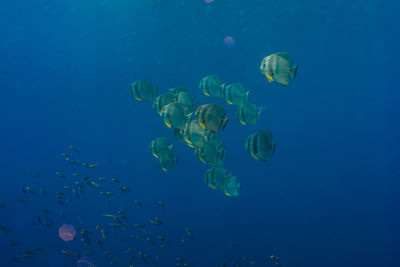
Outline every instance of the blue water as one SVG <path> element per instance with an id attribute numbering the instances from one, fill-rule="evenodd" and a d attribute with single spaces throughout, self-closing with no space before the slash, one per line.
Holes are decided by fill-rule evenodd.
<path id="1" fill-rule="evenodd" d="M 398 63 L 399 23 L 396 12 L 400 6 L 396 1 L 351 0 L 347 1 L 316 1 L 216 0 L 209 4 L 199 0 L 147 0 L 29 1 L 0 1 L 0 158 L 0 200 L 7 208 L 0 208 L 0 224 L 14 230 L 5 235 L 0 232 L 0 266 L 76 266 L 77 257 L 61 254 L 62 249 L 72 254 L 90 250 L 89 256 L 99 266 L 110 266 L 110 261 L 117 261 L 121 267 L 128 261 L 127 248 L 143 252 L 151 256 L 147 263 L 140 262 L 137 266 L 175 266 L 177 256 L 197 266 L 255 262 L 254 266 L 277 266 L 269 257 L 276 254 L 284 267 L 351 266 L 399 266 L 400 216 L 399 120 Z M 226 82 L 242 82 L 250 92 L 249 101 L 267 107 L 256 126 L 243 126 L 235 119 L 233 107 L 225 105 L 230 121 L 221 135 L 226 152 L 225 167 L 241 180 L 242 189 L 239 197 L 231 198 L 204 185 L 203 174 L 209 167 L 200 162 L 189 148 L 177 141 L 148 103 L 135 101 L 128 95 L 131 82 L 147 76 L 163 92 L 172 87 L 186 87 L 199 104 L 222 101 L 205 97 L 198 87 L 199 81 L 209 74 L 218 74 Z M 258 69 L 262 58 L 277 51 L 287 51 L 299 67 L 296 80 L 288 87 L 266 81 Z M 86 186 L 80 200 L 62 187 L 74 185 L 72 174 L 76 172 L 91 177 L 116 177 L 133 191 L 123 193 L 114 182 L 105 182 L 103 191 L 114 191 L 117 195 L 109 199 L 100 195 L 98 189 Z M 244 149 L 245 137 L 263 129 L 271 130 L 277 143 L 276 153 L 268 163 L 254 160 Z M 165 173 L 158 167 L 155 158 L 147 151 L 150 140 L 162 136 L 170 138 L 179 161 L 176 170 Z M 58 227 L 65 223 L 73 224 L 79 231 L 84 228 L 92 231 L 90 245 L 85 248 L 78 234 L 74 241 L 65 242 L 58 237 Z M 115 214 L 118 209 L 126 211 L 128 232 L 112 228 L 103 213 Z M 59 153 L 69 152 L 68 145 L 75 145 L 80 151 L 74 159 L 100 165 L 90 169 L 68 163 Z M 128 235 L 141 233 L 134 223 L 144 224 L 156 246 L 143 239 L 134 240 Z M 33 259 L 18 259 L 24 250 L 40 246 L 45 252 L 36 252 Z M 65 191 L 72 200 L 64 205 L 56 205 L 56 191 Z M 95 228 L 98 223 L 112 233 L 104 241 Z M 158 234 L 170 239 L 167 248 L 159 248 Z M 232 49 L 223 44 L 224 36 L 233 36 L 235 43 Z M 160 226 L 150 225 L 149 220 L 159 216 L 165 223 Z M 37 223 L 37 215 L 52 222 L 50 227 Z M 27 186 L 33 188 L 38 196 L 20 191 Z M 189 240 L 185 227 L 192 229 L 195 239 Z M 58 171 L 67 175 L 66 181 L 54 174 Z M 165 209 L 156 204 L 159 199 L 165 203 Z M 44 215 L 43 209 L 50 209 L 53 215 Z M 140 200 L 144 206 L 134 205 L 134 199 Z M 47 190 L 47 197 L 40 193 L 39 188 Z M 19 203 L 18 198 L 26 199 L 27 205 Z M 95 239 L 103 240 L 104 246 L 95 243 Z M 8 242 L 17 242 L 18 246 L 9 246 Z"/>

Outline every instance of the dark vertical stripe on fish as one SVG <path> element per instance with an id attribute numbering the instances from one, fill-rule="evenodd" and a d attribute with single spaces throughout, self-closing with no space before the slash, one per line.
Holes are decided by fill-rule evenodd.
<path id="1" fill-rule="evenodd" d="M 273 63 L 276 59 L 276 55 L 271 55 L 271 56 L 268 62 L 268 72 L 272 77 L 273 71 Z"/>

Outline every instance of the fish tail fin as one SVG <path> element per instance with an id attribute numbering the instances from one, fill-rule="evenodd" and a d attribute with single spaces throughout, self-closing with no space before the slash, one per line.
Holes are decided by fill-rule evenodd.
<path id="1" fill-rule="evenodd" d="M 290 67 L 289 71 L 291 79 L 294 80 L 296 76 L 297 72 L 298 65 L 293 65 L 295 66 Z"/>
<path id="2" fill-rule="evenodd" d="M 225 129 L 227 122 L 228 124 L 229 119 L 230 118 L 226 118 L 222 121 L 220 129 L 223 130 L 224 130 L 224 127 Z"/>
<path id="3" fill-rule="evenodd" d="M 261 115 L 261 113 L 267 109 L 266 106 L 261 106 L 260 108 L 259 106 L 258 115 L 258 119 Z"/>
<path id="4" fill-rule="evenodd" d="M 158 86 L 154 86 L 153 88 L 154 96 L 153 97 L 157 96 L 158 94 L 159 89 Z"/>

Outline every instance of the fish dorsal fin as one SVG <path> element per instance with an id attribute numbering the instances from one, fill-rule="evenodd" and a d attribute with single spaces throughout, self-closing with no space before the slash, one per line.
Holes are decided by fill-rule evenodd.
<path id="1" fill-rule="evenodd" d="M 291 57 L 288 53 L 284 52 L 279 52 L 277 53 L 276 54 L 276 55 L 286 60 L 287 61 L 289 66 L 292 64 L 292 59 Z"/>

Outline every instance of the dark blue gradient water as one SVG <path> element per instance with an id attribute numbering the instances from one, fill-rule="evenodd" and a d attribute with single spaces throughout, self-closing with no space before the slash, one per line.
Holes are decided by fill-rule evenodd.
<path id="1" fill-rule="evenodd" d="M 209 4 L 199 0 L 140 1 L 136 0 L 4 1 L 0 1 L 0 202 L 6 206 L 0 209 L 0 224 L 14 230 L 7 234 L 0 233 L 0 266 L 75 266 L 79 257 L 63 255 L 62 250 L 74 254 L 90 250 L 88 255 L 99 266 L 110 266 L 111 260 L 128 267 L 126 248 L 132 248 L 141 266 L 175 266 L 177 256 L 197 266 L 234 266 L 255 261 L 254 266 L 276 266 L 269 257 L 276 254 L 284 267 L 400 266 L 398 257 L 400 192 L 399 144 L 398 69 L 399 24 L 396 12 L 399 8 L 397 1 L 315 1 L 216 0 Z M 191 149 L 177 141 L 148 103 L 134 101 L 129 95 L 130 83 L 146 76 L 163 92 L 172 87 L 186 87 L 199 104 L 223 101 L 207 98 L 198 87 L 199 81 L 209 74 L 218 74 L 226 82 L 242 82 L 250 92 L 249 101 L 267 107 L 256 126 L 242 126 L 235 118 L 235 109 L 225 104 L 230 121 L 221 135 L 226 152 L 225 167 L 241 180 L 242 189 L 240 197 L 231 198 L 206 186 L 203 179 L 207 166 L 198 160 Z M 296 80 L 288 87 L 268 83 L 258 69 L 263 57 L 278 51 L 287 51 L 299 67 Z M 121 192 L 115 183 L 107 182 L 103 191 L 114 191 L 117 195 L 109 199 L 100 195 L 97 189 L 87 186 L 79 199 L 70 195 L 71 201 L 62 206 L 56 203 L 56 192 L 74 184 L 71 174 L 77 172 L 92 177 L 116 177 L 133 191 L 129 193 Z M 244 149 L 245 137 L 263 129 L 271 130 L 277 143 L 277 150 L 269 163 L 254 160 Z M 162 136 L 170 138 L 179 161 L 176 170 L 165 173 L 158 167 L 155 158 L 147 151 L 150 140 Z M 91 244 L 86 248 L 78 237 L 73 242 L 64 242 L 58 236 L 58 227 L 65 223 L 92 230 Z M 124 231 L 107 226 L 110 221 L 102 214 L 125 210 L 129 219 L 123 223 L 131 228 Z M 74 158 L 80 162 L 96 163 L 100 166 L 90 169 L 69 164 L 59 153 L 68 152 L 68 145 L 75 145 L 80 151 Z M 141 230 L 134 227 L 135 223 L 144 224 L 156 246 L 143 239 L 131 239 L 130 234 L 140 234 Z M 112 232 L 102 246 L 94 241 L 100 237 L 95 227 L 99 224 Z M 41 247 L 32 259 L 22 259 L 23 250 Z M 168 248 L 159 248 L 158 234 L 169 238 Z M 153 217 L 160 217 L 165 223 L 159 227 L 147 223 Z M 224 36 L 233 36 L 235 43 L 231 49 L 223 43 Z M 37 223 L 37 216 L 48 219 L 53 225 L 49 227 Z M 21 187 L 32 187 L 38 195 L 23 194 Z M 141 260 L 138 250 L 152 256 L 146 264 Z M 186 226 L 192 230 L 195 238 L 188 240 Z M 67 174 L 66 181 L 54 174 L 58 171 Z M 143 207 L 134 206 L 133 199 L 141 200 Z M 46 217 L 42 209 L 50 209 L 53 214 Z M 165 210 L 156 203 L 159 199 L 166 204 Z M 40 195 L 39 188 L 47 190 L 47 196 Z M 18 198 L 26 199 L 27 205 L 19 203 Z M 17 242 L 18 246 L 10 246 L 8 242 Z"/>

